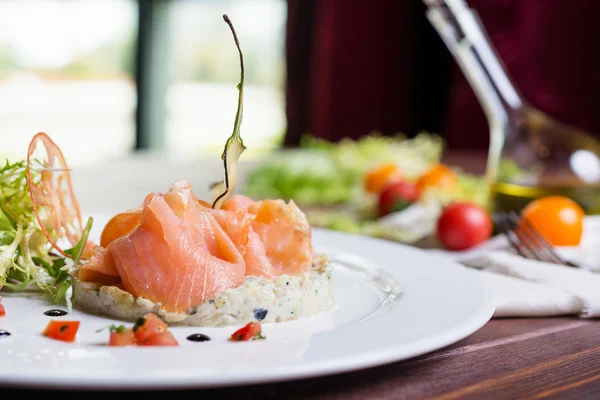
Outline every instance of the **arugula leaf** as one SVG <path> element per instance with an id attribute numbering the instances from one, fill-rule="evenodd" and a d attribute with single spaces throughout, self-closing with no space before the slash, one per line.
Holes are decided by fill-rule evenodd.
<path id="1" fill-rule="evenodd" d="M 82 232 L 82 236 L 78 242 L 73 248 L 64 250 L 64 252 L 72 257 L 74 263 L 77 263 L 80 259 L 84 251 L 87 244 L 90 231 L 92 227 L 93 222 L 93 218 L 89 217 L 87 222 Z"/>
<path id="2" fill-rule="evenodd" d="M 55 304 L 59 304 L 60 302 L 64 297 L 67 291 L 71 286 L 71 281 L 69 280 L 65 280 L 60 284 L 56 293 L 52 298 L 52 302 Z"/>
<path id="3" fill-rule="evenodd" d="M 32 261 L 38 266 L 44 267 L 53 278 L 57 275 L 54 273 L 53 267 L 50 263 L 40 257 L 32 257 Z"/>

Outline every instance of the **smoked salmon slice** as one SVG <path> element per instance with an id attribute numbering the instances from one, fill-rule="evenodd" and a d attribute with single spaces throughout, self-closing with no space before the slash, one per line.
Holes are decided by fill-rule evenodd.
<path id="1" fill-rule="evenodd" d="M 273 278 L 283 274 L 296 275 L 307 271 L 311 266 L 314 254 L 311 235 L 310 226 L 304 214 L 293 201 L 286 203 L 282 200 L 264 200 L 255 202 L 251 199 L 242 195 L 235 195 L 225 202 L 222 213 L 217 219 L 232 237 L 240 237 L 238 243 L 245 244 L 245 249 L 242 250 L 246 264 L 246 275 L 255 275 Z M 232 221 L 237 221 L 237 226 L 243 226 L 242 220 L 247 222 L 250 218 L 250 225 L 243 236 L 241 228 L 233 229 Z"/>
<path id="2" fill-rule="evenodd" d="M 191 307 L 202 303 L 220 291 L 237 286 L 243 282 L 245 270 L 245 264 L 242 256 L 234 244 L 211 214 L 209 209 L 199 204 L 189 184 L 184 181 L 177 181 L 166 195 L 156 194 L 143 208 L 139 225 L 130 233 L 110 243 L 108 248 L 126 290 L 135 296 L 141 296 L 163 306 L 167 311 L 186 311 Z"/>
<path id="3" fill-rule="evenodd" d="M 112 257 L 106 248 L 99 246 L 95 246 L 86 250 L 85 250 L 83 258 L 89 261 L 88 262 L 85 267 L 80 269 L 78 273 L 78 279 L 87 282 L 97 282 L 106 285 L 117 285 L 121 283 L 121 279 L 112 259 Z"/>
<path id="4" fill-rule="evenodd" d="M 247 275 L 262 276 L 272 279 L 284 274 L 297 275 L 307 271 L 312 264 L 313 256 L 310 227 L 305 216 L 293 201 L 271 200 L 256 201 L 241 195 L 231 196 L 219 211 L 208 207 L 196 198 L 189 183 L 177 180 L 166 194 L 152 193 L 146 197 L 140 209 L 118 214 L 107 224 L 102 234 L 102 244 L 107 247 L 97 246 L 88 251 L 88 263 L 79 270 L 78 278 L 83 281 L 91 281 L 106 285 L 118 285 L 136 297 L 141 296 L 156 303 L 160 303 L 165 310 L 173 312 L 185 311 L 206 301 L 221 291 L 239 286 Z"/>

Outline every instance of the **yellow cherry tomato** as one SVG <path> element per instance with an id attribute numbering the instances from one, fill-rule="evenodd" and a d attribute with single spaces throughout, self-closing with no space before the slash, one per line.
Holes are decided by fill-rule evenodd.
<path id="1" fill-rule="evenodd" d="M 385 163 L 376 167 L 369 171 L 365 177 L 364 182 L 364 187 L 366 191 L 370 193 L 377 194 L 381 191 L 386 184 L 392 181 L 401 179 L 401 175 L 399 170 L 397 166 L 393 163 Z"/>
<path id="2" fill-rule="evenodd" d="M 583 221 L 585 214 L 584 210 L 574 201 L 564 196 L 547 196 L 535 200 L 528 204 L 521 212 L 521 217 L 528 222 L 550 243 L 557 246 L 575 246 L 579 245 L 583 231 Z"/>
<path id="3" fill-rule="evenodd" d="M 453 190 L 458 183 L 458 175 L 449 167 L 442 164 L 437 164 L 429 170 L 417 180 L 416 185 L 420 193 L 423 193 L 428 187 L 438 187 L 447 190 Z"/>

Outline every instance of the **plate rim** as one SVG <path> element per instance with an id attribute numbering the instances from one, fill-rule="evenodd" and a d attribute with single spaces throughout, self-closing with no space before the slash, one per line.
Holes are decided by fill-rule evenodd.
<path id="1" fill-rule="evenodd" d="M 194 370 L 190 369 L 190 374 L 156 380 L 154 376 L 147 380 L 137 377 L 131 383 L 126 377 L 104 376 L 63 376 L 57 379 L 55 375 L 24 375 L 17 373 L 0 374 L 0 385 L 14 388 L 66 390 L 97 390 L 106 391 L 113 390 L 134 391 L 160 389 L 204 389 L 233 387 L 303 380 L 312 378 L 332 376 L 408 360 L 425 355 L 455 343 L 473 334 L 486 324 L 492 317 L 496 306 L 492 290 L 482 277 L 476 275 L 476 272 L 467 268 L 450 258 L 443 257 L 446 264 L 454 264 L 472 277 L 482 288 L 484 299 L 478 310 L 467 319 L 447 329 L 411 342 L 411 350 L 407 350 L 406 343 L 400 342 L 393 346 L 388 346 L 369 352 L 330 357 L 324 360 L 306 360 L 292 366 L 287 366 L 273 374 L 258 373 L 232 374 L 212 378 L 212 382 L 204 380 L 194 381 Z M 389 242 L 389 241 L 357 234 L 346 233 L 320 228 L 312 228 L 316 231 L 329 235 L 344 237 L 351 236 L 363 241 Z M 429 258 L 435 258 L 440 256 L 406 244 L 391 242 L 391 245 L 413 252 L 418 252 Z M 272 370 L 263 366 L 263 372 Z M 332 334 L 336 329 L 326 332 Z M 385 314 L 374 318 L 382 318 Z M 388 268 L 381 267 L 388 272 Z"/>

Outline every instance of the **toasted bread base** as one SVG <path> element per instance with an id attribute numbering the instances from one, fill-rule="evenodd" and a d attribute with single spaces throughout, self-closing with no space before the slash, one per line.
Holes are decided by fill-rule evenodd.
<path id="1" fill-rule="evenodd" d="M 154 312 L 170 325 L 201 326 L 226 326 L 244 324 L 251 321 L 280 322 L 316 315 L 334 308 L 335 304 L 333 283 L 331 275 L 331 263 L 327 257 L 319 256 L 310 270 L 300 275 L 283 275 L 273 280 L 255 276 L 247 276 L 243 284 L 235 288 L 221 292 L 205 302 L 185 312 L 170 312 L 163 309 L 160 304 L 141 297 L 136 298 L 131 294 L 114 286 L 103 286 L 90 282 L 82 282 L 74 278 L 73 296 L 74 306 L 88 312 L 126 321 L 134 321 L 149 312 Z"/>

